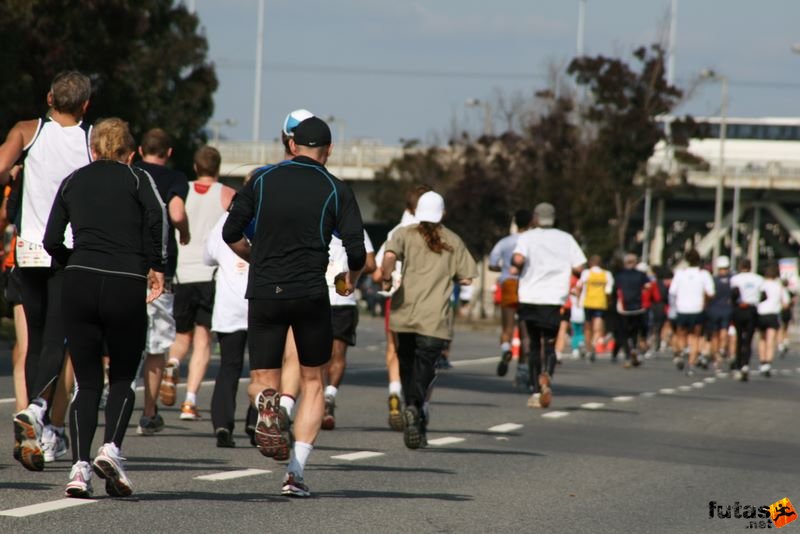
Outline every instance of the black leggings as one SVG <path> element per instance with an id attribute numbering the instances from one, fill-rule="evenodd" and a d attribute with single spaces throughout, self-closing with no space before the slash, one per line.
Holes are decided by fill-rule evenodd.
<path id="1" fill-rule="evenodd" d="M 217 333 L 220 345 L 221 359 L 220 366 L 215 383 L 211 403 L 211 413 L 213 429 L 224 428 L 233 431 L 238 387 L 242 371 L 245 348 L 247 344 L 247 330 L 242 330 L 231 333 Z"/>
<path id="2" fill-rule="evenodd" d="M 732 318 L 737 334 L 735 369 L 740 369 L 744 366 L 749 364 L 751 358 L 752 348 L 752 342 L 758 319 L 757 309 L 754 305 L 746 308 L 735 307 L 733 312 Z"/>
<path id="3" fill-rule="evenodd" d="M 528 360 L 531 385 L 535 394 L 540 392 L 539 380 L 538 379 L 543 370 L 552 378 L 556 367 L 556 354 L 555 345 L 558 334 L 558 327 L 546 326 L 533 321 L 525 321 L 530 338 L 530 351 L 528 356 Z"/>
<path id="4" fill-rule="evenodd" d="M 633 315 L 620 315 L 620 319 L 621 327 L 619 341 L 616 342 L 624 352 L 626 359 L 631 359 L 631 355 L 637 352 L 638 338 L 639 334 L 643 329 L 644 321 L 645 317 L 644 314 L 635 314 Z"/>
<path id="5" fill-rule="evenodd" d="M 400 374 L 406 406 L 416 406 L 422 415 L 422 407 L 435 380 L 436 376 L 435 364 L 445 346 L 446 340 L 439 338 L 412 333 L 397 333 L 397 349 Z"/>
<path id="6" fill-rule="evenodd" d="M 65 355 L 64 332 L 61 303 L 64 271 L 60 269 L 48 268 L 18 268 L 23 304 L 27 323 L 28 345 L 25 366 L 25 374 L 27 391 L 30 400 L 40 397 L 49 386 L 54 384 L 62 369 Z M 48 402 L 52 397 L 53 388 L 47 398 Z"/>
<path id="7" fill-rule="evenodd" d="M 130 420 L 135 399 L 133 386 L 145 346 L 147 329 L 146 296 L 146 281 L 138 278 L 106 275 L 73 269 L 65 272 L 63 298 L 64 321 L 68 346 L 77 384 L 77 391 L 70 410 L 70 430 L 73 443 L 73 461 L 89 461 L 91 444 L 98 424 L 98 409 L 104 381 L 102 363 L 105 341 L 109 358 L 109 393 L 105 409 L 105 433 L 103 443 L 113 442 L 120 448 Z"/>

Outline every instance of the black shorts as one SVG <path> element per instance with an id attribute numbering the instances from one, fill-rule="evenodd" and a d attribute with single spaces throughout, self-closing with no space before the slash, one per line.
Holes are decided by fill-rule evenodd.
<path id="1" fill-rule="evenodd" d="M 757 327 L 760 331 L 764 331 L 768 329 L 776 329 L 776 330 L 780 327 L 778 314 L 768 314 L 762 315 L 758 314 Z"/>
<path id="2" fill-rule="evenodd" d="M 248 345 L 251 370 L 281 368 L 284 347 L 288 329 L 292 327 L 300 364 L 309 367 L 324 365 L 330 360 L 333 337 L 331 311 L 328 294 L 317 297 L 294 299 L 250 299 L 248 314 Z"/>
<path id="3" fill-rule="evenodd" d="M 210 329 L 214 302 L 215 282 L 201 282 L 178 284 L 174 285 L 174 313 L 177 333 L 184 333 L 191 332 L 196 324 Z"/>
<path id="4" fill-rule="evenodd" d="M 357 306 L 343 305 L 345 306 L 331 306 L 332 324 L 332 328 L 333 338 L 340 340 L 351 346 L 356 346 L 356 331 L 358 323 L 358 310 Z"/>
<path id="5" fill-rule="evenodd" d="M 585 318 L 587 322 L 589 322 L 596 318 L 604 319 L 606 314 L 606 310 L 589 308 L 584 308 Z"/>
<path id="6" fill-rule="evenodd" d="M 14 306 L 22 304 L 22 298 L 21 285 L 19 275 L 19 268 L 16 267 L 6 272 L 6 284 L 5 294 L 6 302 L 9 308 L 13 308 Z"/>
<path id="7" fill-rule="evenodd" d="M 561 320 L 561 306 L 555 305 L 544 305 L 524 304 L 520 304 L 518 312 L 519 319 L 526 322 L 531 326 L 545 330 L 558 331 Z"/>
<path id="8" fill-rule="evenodd" d="M 698 313 L 686 314 L 678 313 L 675 323 L 678 328 L 682 328 L 693 329 L 698 326 L 702 326 L 705 321 L 705 316 L 702 312 Z"/>
<path id="9" fill-rule="evenodd" d="M 792 309 L 793 308 L 789 307 L 781 310 L 780 318 L 782 326 L 787 326 L 792 320 Z"/>
<path id="10" fill-rule="evenodd" d="M 722 330 L 726 330 L 730 326 L 732 314 L 732 310 L 708 310 L 706 313 L 706 326 L 708 333 L 712 334 Z"/>

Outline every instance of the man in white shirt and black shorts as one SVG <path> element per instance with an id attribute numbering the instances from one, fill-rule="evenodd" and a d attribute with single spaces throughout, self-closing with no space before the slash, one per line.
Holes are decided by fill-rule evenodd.
<path id="1" fill-rule="evenodd" d="M 520 235 L 512 259 L 513 265 L 520 270 L 519 287 L 519 318 L 526 323 L 530 340 L 529 363 L 533 393 L 528 402 L 529 407 L 548 408 L 552 398 L 551 382 L 556 364 L 555 344 L 561 320 L 561 310 L 568 298 L 570 289 L 570 276 L 573 271 L 581 271 L 587 259 L 580 247 L 571 235 L 553 227 L 555 220 L 555 209 L 550 203 L 540 203 L 534 209 L 533 222 L 534 228 Z"/>

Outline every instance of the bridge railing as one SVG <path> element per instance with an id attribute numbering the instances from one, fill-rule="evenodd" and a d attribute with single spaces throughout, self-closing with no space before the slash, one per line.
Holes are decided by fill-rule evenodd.
<path id="1" fill-rule="evenodd" d="M 361 142 L 350 142 L 343 145 L 335 145 L 329 165 L 340 166 L 363 167 L 375 169 L 387 166 L 394 158 L 401 157 L 403 153 L 402 147 L 398 146 Z M 284 148 L 281 143 L 269 142 L 218 141 L 209 143 L 220 151 L 224 163 L 240 165 L 271 163 L 282 161 L 284 154 Z"/>

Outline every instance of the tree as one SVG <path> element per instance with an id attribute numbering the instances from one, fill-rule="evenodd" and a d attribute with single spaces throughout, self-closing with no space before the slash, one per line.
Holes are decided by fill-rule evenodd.
<path id="1" fill-rule="evenodd" d="M 217 89 L 217 78 L 213 66 L 205 60 L 208 48 L 206 39 L 198 30 L 198 19 L 182 5 L 169 0 L 88 0 L 66 3 L 61 0 L 7 0 L 0 3 L 0 62 L 3 66 L 3 75 L 0 79 L 0 94 L 4 95 L 5 105 L 0 108 L 0 133 L 5 132 L 17 121 L 43 115 L 46 109 L 45 98 L 52 77 L 62 70 L 77 69 L 92 79 L 93 93 L 87 120 L 92 122 L 98 118 L 116 116 L 129 122 L 137 140 L 145 130 L 158 126 L 174 135 L 176 164 L 184 170 L 190 170 L 193 151 L 205 139 L 201 129 L 213 112 L 212 94 Z"/>

